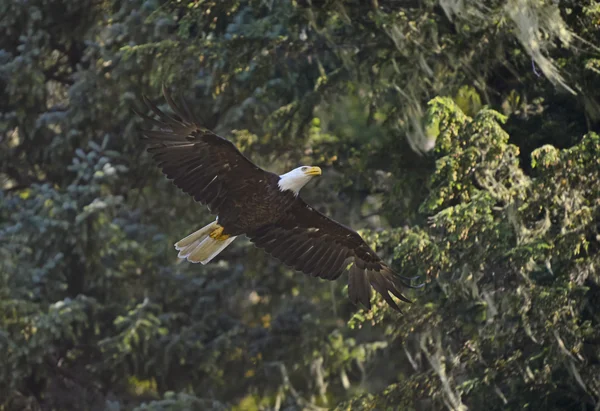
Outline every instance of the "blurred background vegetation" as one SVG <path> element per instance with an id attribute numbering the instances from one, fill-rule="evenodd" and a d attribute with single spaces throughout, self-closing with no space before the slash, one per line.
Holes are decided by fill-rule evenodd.
<path id="1" fill-rule="evenodd" d="M 2 0 L 0 8 L 0 410 L 522 410 L 600 410 L 600 136 L 600 3 L 593 0 L 213 0 Z M 259 165 L 279 173 L 303 163 L 322 166 L 325 175 L 305 188 L 303 197 L 332 217 L 353 226 L 399 273 L 422 276 L 427 287 L 410 294 L 415 301 L 399 316 L 377 299 L 373 311 L 365 312 L 348 302 L 345 279 L 330 283 L 296 274 L 240 239 L 207 266 L 180 263 L 171 244 L 212 220 L 207 211 L 170 184 L 150 161 L 138 139 L 139 120 L 130 112 L 143 92 L 159 104 L 161 84 L 185 97 L 208 127 L 231 139 Z"/>

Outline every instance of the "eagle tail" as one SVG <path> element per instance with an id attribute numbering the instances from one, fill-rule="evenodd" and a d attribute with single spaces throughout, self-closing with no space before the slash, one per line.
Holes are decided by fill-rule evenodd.
<path id="1" fill-rule="evenodd" d="M 220 227 L 216 220 L 206 226 L 182 239 L 175 244 L 175 248 L 179 251 L 178 257 L 182 259 L 187 259 L 189 262 L 207 264 L 230 244 L 235 240 L 236 236 L 224 237 L 214 236 L 214 234 Z"/>

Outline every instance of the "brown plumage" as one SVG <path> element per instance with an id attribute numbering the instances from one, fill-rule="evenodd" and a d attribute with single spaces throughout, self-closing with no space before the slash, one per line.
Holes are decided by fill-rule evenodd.
<path id="1" fill-rule="evenodd" d="M 159 130 L 142 130 L 143 134 L 149 145 L 148 151 L 154 158 L 163 172 L 174 184 L 199 202 L 207 205 L 212 213 L 218 216 L 215 222 L 192 234 L 176 244 L 181 257 L 193 262 L 207 263 L 239 235 L 244 234 L 257 246 L 288 266 L 311 276 L 331 280 L 336 279 L 348 269 L 349 281 L 348 285 L 349 299 L 355 304 L 361 303 L 369 309 L 372 286 L 393 309 L 400 310 L 390 293 L 405 302 L 410 302 L 402 293 L 402 288 L 416 288 L 409 283 L 413 280 L 394 273 L 361 238 L 354 230 L 331 219 L 306 204 L 298 195 L 299 189 L 314 175 L 320 174 L 318 167 L 302 167 L 280 176 L 262 169 L 249 160 L 229 141 L 200 126 L 185 103 L 177 105 L 164 89 L 165 98 L 175 115 L 167 115 L 144 97 L 144 102 L 156 117 L 138 114 Z"/>

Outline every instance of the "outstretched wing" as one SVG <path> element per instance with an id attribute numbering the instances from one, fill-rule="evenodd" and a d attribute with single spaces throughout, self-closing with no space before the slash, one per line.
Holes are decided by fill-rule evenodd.
<path id="1" fill-rule="evenodd" d="M 184 100 L 179 106 L 175 103 L 164 87 L 163 93 L 168 104 L 175 115 L 166 114 L 159 109 L 144 96 L 143 101 L 156 117 L 137 112 L 148 124 L 158 129 L 152 130 L 142 130 L 143 137 L 149 144 L 148 151 L 157 162 L 163 173 L 178 187 L 197 201 L 207 205 L 212 213 L 218 214 L 219 207 L 231 193 L 261 180 L 265 180 L 270 173 L 260 168 L 243 155 L 232 142 L 215 134 L 198 124 Z"/>
<path id="2" fill-rule="evenodd" d="M 355 231 L 325 216 L 298 198 L 285 217 L 273 224 L 265 226 L 254 232 L 247 234 L 252 242 L 288 266 L 312 276 L 332 280 L 337 278 L 352 264 L 349 270 L 348 288 L 349 298 L 354 304 L 361 303 L 370 310 L 371 287 L 381 294 L 386 302 L 395 310 L 400 311 L 399 307 L 391 297 L 390 293 L 405 302 L 411 302 L 400 292 L 404 288 L 418 288 L 410 284 L 412 279 L 398 275 L 387 266 Z"/>

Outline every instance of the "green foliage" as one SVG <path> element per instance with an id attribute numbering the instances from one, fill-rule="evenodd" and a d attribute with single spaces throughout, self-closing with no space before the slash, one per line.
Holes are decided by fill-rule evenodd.
<path id="1" fill-rule="evenodd" d="M 477 1 L 306 1 L 302 0 L 140 1 L 32 0 L 25 2 L 0 2 L 0 295 L 0 410 L 211 410 L 550 409 L 597 409 L 600 396 L 599 299 L 600 203 L 600 84 L 598 60 L 600 5 L 595 1 L 488 1 L 484 9 Z M 375 296 L 373 311 L 365 312 L 348 302 L 346 281 L 327 282 L 295 274 L 240 238 L 207 267 L 179 262 L 171 245 L 213 218 L 159 174 L 138 141 L 139 120 L 130 112 L 143 92 L 156 102 L 162 83 L 188 100 L 206 126 L 229 138 L 258 164 L 279 173 L 303 163 L 322 166 L 325 175 L 302 192 L 305 199 L 332 217 L 359 230 L 367 242 L 398 271 L 427 281 L 425 289 L 410 293 L 415 302 L 400 317 Z"/>
<path id="2" fill-rule="evenodd" d="M 508 137 L 497 122 L 504 117 L 484 108 L 472 120 L 448 99 L 434 99 L 430 104 L 430 115 L 454 134 L 451 139 L 447 132 L 438 140 L 436 173 L 431 177 L 431 198 L 422 205 L 433 213 L 428 226 L 402 232 L 394 254 L 404 273 L 426 275 L 432 279 L 427 292 L 400 323 L 384 316 L 375 319 L 378 324 L 387 327 L 394 340 L 403 342 L 414 371 L 407 376 L 412 390 L 408 395 L 405 386 L 396 386 L 374 397 L 365 397 L 368 403 L 384 409 L 394 401 L 414 408 L 422 401 L 431 402 L 433 409 L 445 406 L 454 409 L 480 408 L 497 409 L 562 409 L 593 404 L 600 389 L 597 314 L 592 302 L 597 291 L 600 236 L 598 226 L 600 192 L 597 177 L 600 140 L 596 133 L 587 134 L 575 147 L 561 150 L 546 145 L 533 153 L 534 168 L 541 170 L 533 177 L 524 175 L 516 159 L 517 148 L 508 143 Z M 355 400 L 337 409 L 372 409 Z"/>

